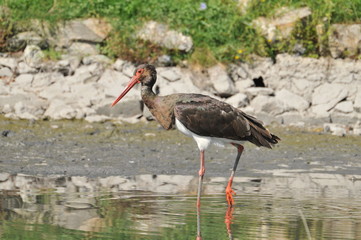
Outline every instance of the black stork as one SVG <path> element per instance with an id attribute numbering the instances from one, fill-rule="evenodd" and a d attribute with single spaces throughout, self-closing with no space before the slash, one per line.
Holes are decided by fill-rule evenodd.
<path id="1" fill-rule="evenodd" d="M 264 127 L 262 122 L 257 119 L 226 103 L 205 95 L 197 94 L 173 94 L 165 96 L 159 96 L 154 93 L 152 89 L 157 79 L 157 73 L 154 66 L 148 64 L 144 64 L 137 67 L 134 72 L 134 75 L 120 96 L 112 103 L 112 107 L 121 100 L 130 90 L 135 85 L 141 83 L 141 96 L 144 103 L 162 127 L 168 130 L 175 127 L 184 134 L 193 138 L 197 143 L 200 153 L 200 162 L 199 179 L 197 201 L 197 206 L 200 206 L 200 199 L 203 177 L 205 172 L 204 157 L 205 151 L 211 143 L 229 143 L 236 147 L 238 152 L 226 189 L 226 197 L 229 207 L 234 204 L 232 185 L 233 180 L 238 163 L 244 148 L 241 144 L 246 140 L 256 145 L 271 148 L 273 144 L 277 144 L 280 138 L 270 132 Z"/>

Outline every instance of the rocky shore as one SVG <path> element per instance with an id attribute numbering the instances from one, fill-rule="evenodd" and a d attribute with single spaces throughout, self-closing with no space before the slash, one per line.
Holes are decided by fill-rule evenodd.
<path id="1" fill-rule="evenodd" d="M 21 32 L 7 40 L 7 49 L 18 49 L 8 53 L 0 53 L 0 114 L 13 119 L 84 119 L 90 122 L 99 122 L 109 120 L 117 120 L 135 122 L 141 119 L 153 119 L 141 102 L 139 91 L 131 91 L 121 103 L 110 109 L 110 105 L 123 89 L 130 79 L 136 66 L 135 64 L 121 59 L 113 60 L 100 53 L 98 47 L 113 29 L 108 23 L 101 19 L 90 18 L 70 21 L 57 27 L 53 35 L 46 26 L 34 21 L 33 25 L 36 30 Z M 316 126 L 337 135 L 354 134 L 361 135 L 361 60 L 341 59 L 337 55 L 330 57 L 310 58 L 287 54 L 278 54 L 275 59 L 254 56 L 248 63 L 241 62 L 225 65 L 219 64 L 209 68 L 203 68 L 192 65 L 185 61 L 175 67 L 170 55 L 161 55 L 155 63 L 158 73 L 158 79 L 155 91 L 162 95 L 177 93 L 203 93 L 223 100 L 261 119 L 267 124 L 274 122 L 281 124 L 294 125 L 301 127 Z M 151 21 L 138 31 L 137 37 L 167 48 L 189 51 L 192 47 L 192 39 L 161 24 Z M 49 46 L 57 52 L 58 57 L 46 57 L 46 51 L 50 51 Z M 353 35 L 344 33 L 351 39 Z M 339 45 L 333 45 L 337 51 Z"/>
<path id="2" fill-rule="evenodd" d="M 163 95 L 184 92 L 202 93 L 216 97 L 259 117 L 267 124 L 274 122 L 281 124 L 301 126 L 319 126 L 338 135 L 351 134 L 361 134 L 361 61 L 326 58 L 315 59 L 282 54 L 277 56 L 275 63 L 270 58 L 255 58 L 252 63 L 233 64 L 228 66 L 217 65 L 207 69 L 200 70 L 187 66 L 157 67 L 158 77 L 156 91 Z M 68 55 L 57 61 L 39 61 L 40 48 L 34 45 L 28 45 L 21 56 L 15 57 L 1 53 L 0 62 L 0 113 L 9 118 L 18 119 L 84 119 L 91 122 L 110 120 L 118 120 L 135 122 L 143 117 L 150 120 L 151 116 L 141 102 L 139 91 L 131 91 L 120 105 L 110 108 L 110 103 L 120 94 L 134 72 L 135 64 L 119 59 L 114 62 L 106 56 L 97 54 L 85 56 Z"/>

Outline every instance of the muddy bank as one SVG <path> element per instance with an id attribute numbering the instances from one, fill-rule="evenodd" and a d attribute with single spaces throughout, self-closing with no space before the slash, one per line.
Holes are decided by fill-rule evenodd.
<path id="1" fill-rule="evenodd" d="M 143 174 L 172 174 L 189 175 L 196 174 L 199 168 L 198 155 L 198 150 L 193 140 L 176 131 L 166 131 L 160 128 L 156 122 L 131 124 L 116 124 L 111 122 L 99 123 L 90 123 L 83 121 L 27 121 L 13 120 L 2 118 L 0 122 L 0 172 L 15 173 L 22 173 L 34 175 L 52 175 L 87 176 L 91 177 L 116 175 L 127 176 Z M 359 174 L 361 170 L 361 136 L 340 137 L 316 132 L 306 132 L 301 129 L 270 126 L 273 132 L 282 138 L 282 142 L 273 149 L 258 148 L 248 143 L 237 172 L 237 176 L 260 176 L 271 175 L 273 171 L 322 172 L 345 174 Z M 228 176 L 236 154 L 236 149 L 231 146 L 219 147 L 213 146 L 206 153 L 206 176 Z"/>

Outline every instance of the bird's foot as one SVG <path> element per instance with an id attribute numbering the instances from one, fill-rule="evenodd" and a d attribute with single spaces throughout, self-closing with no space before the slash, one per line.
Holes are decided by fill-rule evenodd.
<path id="1" fill-rule="evenodd" d="M 200 177 L 203 177 L 205 173 L 205 168 L 203 167 L 202 166 L 198 173 Z"/>
<path id="2" fill-rule="evenodd" d="M 228 203 L 229 206 L 233 206 L 234 205 L 234 201 L 233 196 L 234 195 L 236 194 L 234 190 L 232 189 L 230 185 L 227 185 L 226 192 L 226 199 Z"/>

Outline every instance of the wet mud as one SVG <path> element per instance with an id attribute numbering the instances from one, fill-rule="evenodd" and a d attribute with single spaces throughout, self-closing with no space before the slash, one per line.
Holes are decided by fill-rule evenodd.
<path id="1" fill-rule="evenodd" d="M 102 123 L 90 123 L 83 121 L 25 121 L 0 118 L 0 172 L 15 173 L 21 173 L 33 175 L 60 175 L 98 177 L 113 176 L 132 176 L 142 174 L 190 175 L 197 174 L 199 166 L 199 155 L 197 147 L 194 141 L 175 130 L 165 131 L 155 122 L 142 122 L 135 124 L 106 122 Z M 361 170 L 361 136 L 350 136 L 340 137 L 314 131 L 278 126 L 269 126 L 273 133 L 281 137 L 282 141 L 272 149 L 259 148 L 249 143 L 245 143 L 245 151 L 241 159 L 236 175 L 250 177 L 271 175 L 277 172 L 316 172 L 346 174 L 359 174 Z M 206 176 L 213 177 L 228 176 L 237 152 L 233 145 L 223 147 L 213 146 L 206 152 Z"/>

